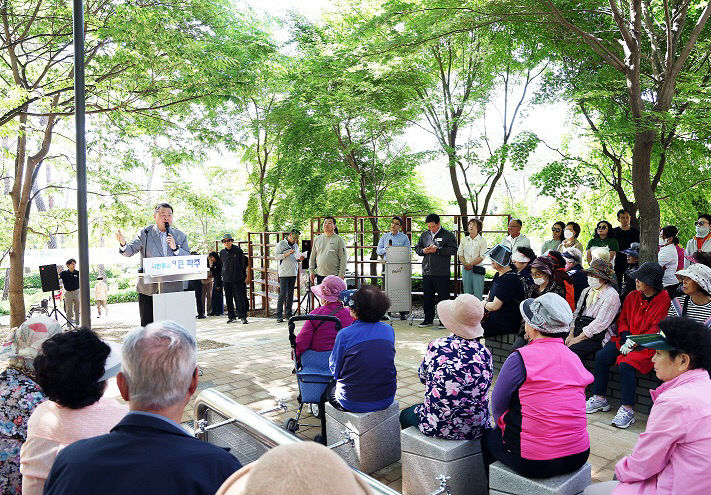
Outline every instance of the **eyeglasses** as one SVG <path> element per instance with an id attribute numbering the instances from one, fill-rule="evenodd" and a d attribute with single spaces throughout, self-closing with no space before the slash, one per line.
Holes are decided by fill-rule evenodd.
<path id="1" fill-rule="evenodd" d="M 709 222 L 705 221 L 697 221 L 693 224 L 696 226 L 705 226 L 709 225 Z"/>
<path id="2" fill-rule="evenodd" d="M 552 227 L 551 230 L 553 232 L 560 232 L 563 230 L 561 229 L 556 227 Z"/>

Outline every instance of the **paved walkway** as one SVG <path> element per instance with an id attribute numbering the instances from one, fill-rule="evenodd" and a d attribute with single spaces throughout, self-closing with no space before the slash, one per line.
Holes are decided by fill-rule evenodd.
<path id="1" fill-rule="evenodd" d="M 297 409 L 296 397 L 298 393 L 295 377 L 291 373 L 293 366 L 290 356 L 287 324 L 276 324 L 274 319 L 251 318 L 248 325 L 237 323 L 226 325 L 226 317 L 209 317 L 196 323 L 199 349 L 198 360 L 203 372 L 198 389 L 215 388 L 231 398 L 255 410 L 267 409 L 275 405 L 275 399 L 283 399 L 290 410 L 286 413 L 273 413 L 265 416 L 280 425 L 288 418 L 294 416 Z M 646 417 L 638 415 L 638 421 L 626 431 L 609 426 L 615 410 L 588 416 L 588 429 L 592 443 L 590 459 L 594 481 L 612 480 L 615 462 L 629 453 L 646 424 Z M 407 322 L 395 321 L 398 381 L 397 399 L 401 409 L 422 401 L 424 389 L 417 376 L 417 370 L 429 341 L 445 334 L 445 330 L 439 330 L 435 327 L 424 329 L 409 326 Z M 109 318 L 93 320 L 93 328 L 106 338 L 120 341 L 123 334 L 139 323 L 137 303 L 111 304 Z M 396 463 L 376 473 L 375 477 L 397 490 L 401 490 L 400 465 Z M 319 421 L 307 413 L 303 421 L 313 426 L 304 426 L 297 434 L 310 439 L 320 432 Z M 192 420 L 193 406 L 192 400 L 184 412 L 183 421 Z M 113 383 L 107 393 L 118 398 L 118 392 Z M 8 327 L 0 327 L 0 333 L 4 334 Z M 95 307 L 91 316 L 95 317 Z"/>

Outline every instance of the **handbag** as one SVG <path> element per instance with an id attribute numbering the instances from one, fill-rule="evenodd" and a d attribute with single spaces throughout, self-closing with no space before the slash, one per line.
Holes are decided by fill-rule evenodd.
<path id="1" fill-rule="evenodd" d="M 584 297 L 582 306 L 580 310 L 579 315 L 575 320 L 574 325 L 574 330 L 573 335 L 576 336 L 580 335 L 585 327 L 591 324 L 595 319 L 594 317 L 586 316 L 582 316 L 586 308 L 586 302 L 589 291 L 580 297 Z M 590 340 L 597 340 L 602 341 L 604 338 L 605 332 L 600 332 L 590 337 Z"/>
<path id="2" fill-rule="evenodd" d="M 473 266 L 471 271 L 472 271 L 473 274 L 480 275 L 485 275 L 486 271 L 486 269 L 482 266 Z"/>

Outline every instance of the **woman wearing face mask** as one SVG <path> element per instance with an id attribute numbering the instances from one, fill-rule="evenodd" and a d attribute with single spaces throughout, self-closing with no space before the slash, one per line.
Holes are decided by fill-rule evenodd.
<path id="1" fill-rule="evenodd" d="M 536 298 L 546 293 L 552 292 L 560 296 L 565 299 L 565 288 L 556 282 L 553 275 L 554 269 L 553 260 L 547 256 L 539 256 L 530 264 L 532 278 L 534 283 L 524 288 L 525 294 L 525 298 Z M 525 338 L 524 325 L 522 321 L 518 336 L 511 349 L 517 349 L 527 344 L 528 341 Z"/>
<path id="2" fill-rule="evenodd" d="M 560 245 L 564 239 L 564 235 L 563 232 L 565 228 L 565 224 L 560 221 L 554 223 L 551 229 L 552 234 L 552 238 L 544 242 L 541 251 L 541 255 L 545 254 L 548 250 L 556 250 Z"/>
<path id="3" fill-rule="evenodd" d="M 583 290 L 575 311 L 569 334 L 565 342 L 570 349 L 582 359 L 601 349 L 603 341 L 608 330 L 612 333 L 612 326 L 619 312 L 621 304 L 617 291 L 612 286 L 614 279 L 614 270 L 612 264 L 600 259 L 594 259 L 589 269 L 585 271 L 589 287 Z"/>
<path id="4" fill-rule="evenodd" d="M 531 276 L 530 264 L 536 257 L 535 252 L 528 247 L 520 246 L 516 250 L 512 255 L 511 260 L 512 264 L 515 266 L 517 275 L 519 276 L 524 287 L 533 284 L 533 280 Z"/>
<path id="5" fill-rule="evenodd" d="M 582 292 L 588 286 L 587 277 L 582 266 L 582 252 L 574 247 L 561 252 L 566 263 L 564 268 L 572 280 L 574 291 L 574 299 L 576 306 Z"/>
<path id="6" fill-rule="evenodd" d="M 592 248 L 597 247 L 607 247 L 610 252 L 610 262 L 614 263 L 615 254 L 619 251 L 619 246 L 616 238 L 612 237 L 612 226 L 609 221 L 605 220 L 598 222 L 594 236 L 588 243 L 587 248 L 587 260 L 589 264 L 592 259 Z"/>
<path id="7" fill-rule="evenodd" d="M 579 249 L 582 253 L 584 250 L 582 243 L 577 239 L 581 231 L 581 228 L 579 224 L 575 222 L 568 222 L 565 227 L 563 234 L 563 240 L 557 249 L 560 253 L 569 248 L 574 248 Z"/>
<path id="8" fill-rule="evenodd" d="M 674 242 L 675 237 L 678 233 L 678 229 L 674 226 L 668 225 L 660 230 L 659 239 L 659 245 L 658 262 L 664 270 L 663 284 L 671 299 L 673 297 L 679 285 L 678 281 L 675 275 L 678 267 L 678 257 Z"/>
<path id="9" fill-rule="evenodd" d="M 689 259 L 696 251 L 711 252 L 711 231 L 710 227 L 711 223 L 711 215 L 707 214 L 700 214 L 695 224 L 695 237 L 691 238 L 686 245 L 685 254 L 686 259 L 684 267 L 688 267 L 690 263 Z"/>
<path id="10" fill-rule="evenodd" d="M 626 255 L 627 259 L 627 267 L 620 281 L 620 299 L 622 303 L 627 295 L 634 290 L 636 290 L 636 284 L 632 274 L 639 266 L 639 255 L 640 243 L 635 242 L 631 244 L 629 248 L 621 251 L 621 255 Z"/>

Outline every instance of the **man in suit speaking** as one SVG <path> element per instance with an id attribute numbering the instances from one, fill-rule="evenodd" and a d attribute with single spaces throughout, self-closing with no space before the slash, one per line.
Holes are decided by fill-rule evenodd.
<path id="1" fill-rule="evenodd" d="M 122 370 L 116 378 L 121 397 L 129 403 L 129 412 L 109 433 L 75 442 L 60 451 L 53 464 L 44 487 L 45 495 L 99 494 L 104 495 L 152 495 L 159 494 L 182 495 L 213 495 L 224 481 L 241 466 L 238 460 L 224 449 L 190 436 L 179 424 L 186 406 L 197 388 L 199 372 L 195 339 L 176 322 L 163 321 L 135 329 L 127 335 L 122 348 Z"/>
<path id="2" fill-rule="evenodd" d="M 121 229 L 115 234 L 120 246 L 119 252 L 124 256 L 130 257 L 137 253 L 141 254 L 141 268 L 143 268 L 143 258 L 171 256 L 190 256 L 190 251 L 186 235 L 177 229 L 172 228 L 173 216 L 173 208 L 167 203 L 160 203 L 155 207 L 154 214 L 155 224 L 141 229 L 135 239 L 128 244 Z M 153 322 L 153 306 L 152 295 L 158 292 L 158 284 L 144 283 L 143 278 L 139 276 L 136 289 L 138 293 L 139 310 L 142 327 Z M 179 292 L 183 290 L 183 282 L 170 282 L 163 284 L 163 292 Z"/>

